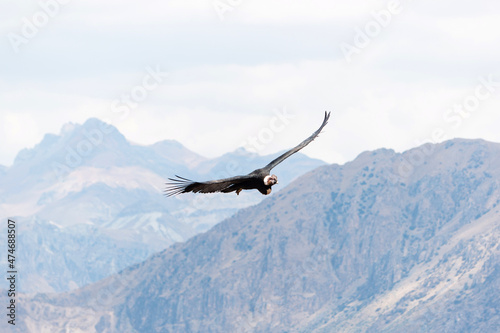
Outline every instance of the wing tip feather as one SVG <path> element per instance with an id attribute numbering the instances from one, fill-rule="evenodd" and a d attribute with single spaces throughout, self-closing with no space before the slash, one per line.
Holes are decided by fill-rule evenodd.
<path id="1" fill-rule="evenodd" d="M 174 176 L 178 178 L 167 178 L 172 182 L 167 182 L 165 183 L 166 187 L 163 192 L 164 192 L 164 195 L 168 197 L 188 192 L 186 188 L 195 183 L 195 182 L 189 179 L 176 175 Z"/>

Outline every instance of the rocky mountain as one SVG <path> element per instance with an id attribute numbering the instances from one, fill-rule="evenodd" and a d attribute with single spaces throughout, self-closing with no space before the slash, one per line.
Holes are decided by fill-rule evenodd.
<path id="1" fill-rule="evenodd" d="M 14 218 L 19 222 L 18 239 L 20 249 L 18 260 L 23 272 L 18 288 L 25 292 L 45 292 L 70 290 L 101 279 L 144 259 L 176 242 L 184 241 L 235 213 L 239 209 L 259 203 L 264 198 L 260 193 L 244 192 L 238 196 L 214 194 L 205 196 L 187 195 L 165 198 L 162 193 L 165 181 L 176 174 L 196 180 L 204 180 L 218 175 L 226 177 L 233 171 L 245 173 L 265 164 L 276 155 L 260 156 L 241 149 L 214 159 L 207 159 L 189 150 L 176 141 L 169 140 L 146 146 L 133 145 L 115 128 L 97 119 L 90 119 L 82 125 L 66 124 L 59 135 L 47 134 L 37 146 L 20 151 L 12 166 L 0 169 L 0 218 Z M 325 163 L 298 153 L 277 168 L 281 184 L 286 185 L 294 178 Z M 1 281 L 0 287 L 6 287 L 6 281 Z M 2 223 L 0 232 L 7 227 Z M 224 170 L 228 164 L 232 169 Z"/>
<path id="2" fill-rule="evenodd" d="M 320 167 L 299 178 L 277 194 L 252 207 L 243 209 L 207 232 L 198 235 L 183 243 L 178 243 L 140 263 L 96 283 L 69 293 L 24 296 L 20 302 L 18 331 L 27 332 L 81 331 L 90 332 L 498 332 L 500 328 L 500 185 L 500 145 L 479 140 L 457 140 L 435 145 L 425 145 L 400 154 L 384 149 L 364 153 L 350 163 Z"/>

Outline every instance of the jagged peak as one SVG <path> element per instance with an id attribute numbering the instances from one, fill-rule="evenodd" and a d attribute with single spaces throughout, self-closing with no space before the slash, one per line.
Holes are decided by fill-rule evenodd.
<path id="1" fill-rule="evenodd" d="M 62 136 L 70 136 L 76 133 L 85 131 L 87 132 L 97 130 L 104 134 L 118 133 L 122 137 L 124 136 L 119 132 L 117 128 L 109 123 L 94 117 L 89 118 L 82 124 L 70 122 L 66 123 L 61 127 L 60 134 Z"/>
<path id="2" fill-rule="evenodd" d="M 87 119 L 81 127 L 86 130 L 98 130 L 102 132 L 104 134 L 117 134 L 125 139 L 124 137 L 119 131 L 116 127 L 107 122 L 101 120 L 97 118 L 92 117 L 92 118 Z"/>
<path id="3" fill-rule="evenodd" d="M 69 133 L 73 132 L 73 131 L 78 125 L 72 122 L 67 122 L 69 123 L 65 123 L 61 128 L 60 133 L 61 135 L 65 135 Z"/>
<path id="4" fill-rule="evenodd" d="M 234 150 L 234 151 L 227 153 L 221 156 L 242 156 L 255 157 L 262 156 L 257 153 L 249 150 L 244 147 L 239 147 Z"/>
<path id="5" fill-rule="evenodd" d="M 83 126 L 86 127 L 113 127 L 113 128 L 115 127 L 106 122 L 94 117 L 91 117 L 84 122 Z"/>
<path id="6" fill-rule="evenodd" d="M 157 147 L 163 147 L 163 146 L 179 148 L 184 148 L 186 147 L 179 142 L 180 141 L 170 139 L 166 139 L 166 140 L 159 141 L 153 144 L 152 146 Z"/>

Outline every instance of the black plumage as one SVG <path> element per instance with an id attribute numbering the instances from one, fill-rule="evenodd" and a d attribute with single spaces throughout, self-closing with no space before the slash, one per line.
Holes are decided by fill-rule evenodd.
<path id="1" fill-rule="evenodd" d="M 325 112 L 323 123 L 313 134 L 298 145 L 284 153 L 262 168 L 253 171 L 247 175 L 244 175 L 221 179 L 202 182 L 193 181 L 176 175 L 176 178 L 168 178 L 172 182 L 166 183 L 165 195 L 170 196 L 189 192 L 200 193 L 209 193 L 218 192 L 227 193 L 235 191 L 238 195 L 241 190 L 258 189 L 262 194 L 266 195 L 271 193 L 271 187 L 278 183 L 276 175 L 270 175 L 270 171 L 280 163 L 306 146 L 317 137 L 329 120 L 330 112 Z"/>

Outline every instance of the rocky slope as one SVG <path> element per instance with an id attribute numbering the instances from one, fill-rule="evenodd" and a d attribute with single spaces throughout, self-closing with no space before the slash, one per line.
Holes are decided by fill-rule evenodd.
<path id="1" fill-rule="evenodd" d="M 214 159 L 207 159 L 190 151 L 176 141 L 164 141 L 148 146 L 133 145 L 115 128 L 95 119 L 90 119 L 82 125 L 66 124 L 59 135 L 47 134 L 41 142 L 33 148 L 21 151 L 10 168 L 0 167 L 0 219 L 13 218 L 18 221 L 18 240 L 20 248 L 19 259 L 23 274 L 18 287 L 25 292 L 45 292 L 70 290 L 101 279 L 166 248 L 176 242 L 184 241 L 235 213 L 239 209 L 256 204 L 264 198 L 260 193 L 245 192 L 238 196 L 214 194 L 201 197 L 193 195 L 165 198 L 162 192 L 165 180 L 177 174 L 197 180 L 204 180 L 216 176 L 229 177 L 231 172 L 247 173 L 268 163 L 276 155 L 262 156 L 241 149 Z M 294 178 L 324 163 L 298 154 L 275 169 L 280 178 L 280 189 Z M 0 232 L 4 233 L 6 225 L 0 224 Z M 6 287 L 6 281 L 1 281 L 0 287 Z"/>
<path id="2" fill-rule="evenodd" d="M 318 168 L 295 181 L 285 189 L 254 207 L 244 209 L 207 232 L 175 245 L 141 263 L 101 281 L 70 293 L 27 297 L 22 302 L 20 330 L 28 332 L 57 331 L 67 329 L 84 332 L 418 332 L 498 332 L 500 328 L 499 248 L 500 234 L 500 145 L 482 141 L 455 140 L 432 146 L 426 145 L 400 154 L 384 149 L 361 154 L 356 160 L 343 166 L 333 165 Z"/>

